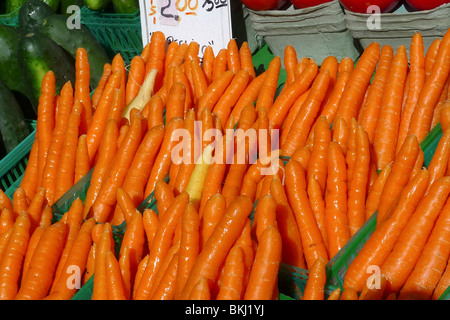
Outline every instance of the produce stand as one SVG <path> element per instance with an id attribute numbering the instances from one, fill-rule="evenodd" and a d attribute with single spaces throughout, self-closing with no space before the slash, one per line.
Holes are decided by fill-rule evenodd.
<path id="1" fill-rule="evenodd" d="M 400 45 L 406 46 L 409 60 L 411 37 L 418 32 L 422 33 L 425 53 L 434 41 L 443 37 L 450 26 L 449 17 L 450 3 L 428 11 L 407 12 L 404 6 L 400 6 L 395 12 L 381 14 L 380 18 L 385 27 L 380 30 L 367 30 L 367 20 L 371 15 L 357 13 L 344 9 L 338 0 L 333 0 L 314 7 L 300 9 L 290 4 L 280 9 L 268 10 L 253 10 L 242 5 L 243 18 L 246 29 L 246 39 L 239 39 L 249 44 L 251 51 L 255 77 L 269 71 L 276 57 L 280 58 L 281 66 L 279 70 L 274 100 L 292 87 L 287 83 L 289 75 L 285 65 L 285 49 L 287 45 L 292 45 L 296 51 L 298 61 L 306 57 L 316 62 L 319 71 L 326 57 L 333 56 L 340 62 L 343 58 L 351 58 L 356 69 L 365 49 L 373 42 L 378 42 L 381 46 L 390 45 L 396 53 Z M 81 22 L 92 34 L 108 55 L 111 63 L 119 54 L 123 60 L 124 71 L 129 72 L 134 58 L 142 55 L 145 47 L 142 40 L 140 12 L 128 13 L 115 13 L 112 5 L 104 10 L 91 10 L 85 4 L 80 11 Z M 341 293 L 345 290 L 344 282 L 345 274 L 349 266 L 376 229 L 377 211 L 371 216 L 336 254 L 330 257 L 323 270 L 327 274 L 321 288 L 323 291 L 322 300 L 328 299 L 339 289 Z M 37 141 L 36 124 L 38 119 L 26 119 L 33 132 L 11 152 L 0 160 L 0 188 L 12 203 L 15 192 L 19 188 L 27 166 L 32 145 Z M 280 300 L 304 300 L 305 288 L 311 285 L 310 270 L 279 261 L 279 265 L 273 298 Z M 91 166 L 87 173 L 52 204 L 52 225 L 57 223 L 66 216 L 75 200 L 80 199 L 85 205 L 95 166 Z M 423 155 L 423 168 L 428 169 L 444 134 L 439 120 L 429 131 L 419 145 Z M 127 226 L 125 219 L 120 225 L 112 225 L 114 252 L 118 263 Z M 94 275 L 72 295 L 72 300 L 93 300 Z M 151 210 L 158 214 L 156 197 L 154 191 L 135 207 L 143 216 L 144 210 Z M 19 26 L 18 10 L 12 13 L 0 15 L 0 25 Z M 450 300 L 449 286 L 436 300 Z M 249 216 L 253 224 L 258 202 L 257 198 L 253 203 L 253 210 Z M 285 166 L 294 156 L 280 156 Z M 164 181 L 167 185 L 172 183 L 168 171 Z M 442 106 L 449 99 L 442 94 Z M 165 109 L 164 114 L 164 126 L 167 126 L 166 119 L 167 114 Z M 91 85 L 91 102 L 95 92 Z M 146 87 L 142 79 L 139 87 Z M 131 116 L 126 122 L 131 127 Z M 238 121 L 233 128 L 238 129 Z M 142 104 L 141 113 L 145 109 Z M 118 143 L 117 150 L 121 149 Z M 310 138 L 314 139 L 313 133 Z"/>

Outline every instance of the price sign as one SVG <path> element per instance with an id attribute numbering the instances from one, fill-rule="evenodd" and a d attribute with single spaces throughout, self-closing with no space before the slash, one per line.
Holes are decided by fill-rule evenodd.
<path id="1" fill-rule="evenodd" d="M 140 8 L 143 46 L 149 43 L 153 32 L 157 30 L 163 32 L 169 42 L 188 43 L 194 41 L 198 43 L 200 48 L 199 56 L 202 57 L 205 49 L 209 44 L 213 48 L 215 55 L 221 49 L 226 47 L 232 36 L 231 13 L 229 0 L 140 0 Z"/>

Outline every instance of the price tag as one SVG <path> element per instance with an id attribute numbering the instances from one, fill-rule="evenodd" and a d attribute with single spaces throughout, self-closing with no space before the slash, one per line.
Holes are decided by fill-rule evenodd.
<path id="1" fill-rule="evenodd" d="M 231 19 L 230 0 L 139 0 L 140 4 L 141 23 L 142 31 L 142 38 L 144 46 L 150 42 L 152 32 L 157 30 L 163 32 L 169 42 L 188 43 L 194 41 L 198 43 L 200 48 L 199 57 L 202 58 L 205 49 L 209 44 L 213 49 L 216 55 L 220 49 L 227 47 L 229 41 L 232 37 L 232 28 Z"/>

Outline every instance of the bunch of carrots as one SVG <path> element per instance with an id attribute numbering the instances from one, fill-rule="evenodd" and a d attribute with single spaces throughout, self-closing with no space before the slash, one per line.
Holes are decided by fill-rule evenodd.
<path id="1" fill-rule="evenodd" d="M 233 38 L 217 55 L 207 46 L 201 61 L 197 42 L 167 44 L 163 32 L 155 32 L 143 51 L 126 66 L 119 53 L 104 69 L 103 75 L 91 97 L 86 52 L 80 48 L 76 58 L 77 74 L 74 90 L 68 82 L 59 95 L 55 95 L 53 72 L 48 72 L 43 81 L 35 140 L 24 176 L 12 199 L 0 192 L 0 299 L 69 299 L 93 276 L 93 299 L 276 299 L 278 295 L 278 269 L 281 262 L 310 271 L 303 299 L 324 299 L 325 265 L 375 213 L 378 227 L 347 271 L 343 292 L 336 290 L 328 299 L 432 298 L 449 285 L 447 264 L 450 253 L 442 240 L 448 238 L 449 222 L 446 206 L 449 190 L 449 110 L 450 30 L 425 52 L 420 33 L 412 37 L 409 62 L 404 45 L 396 50 L 374 43 L 366 48 L 356 63 L 349 58 L 327 57 L 320 66 L 311 58 L 298 59 L 292 45 L 285 48 L 283 63 L 288 78 L 278 94 L 278 82 L 282 65 L 280 57 L 274 57 L 264 73 L 256 74 L 247 42 L 239 47 Z M 92 169 L 92 174 L 85 200 L 77 199 L 59 221 L 52 221 L 52 204 Z M 438 122 L 444 133 L 429 168 L 423 168 L 424 156 L 419 144 Z M 203 135 L 209 128 L 224 133 L 228 130 L 259 130 L 258 141 L 238 141 L 225 135 L 207 140 Z M 190 133 L 188 153 L 180 155 L 187 161 L 174 162 L 172 152 L 179 142 L 178 128 Z M 377 264 L 383 272 L 382 286 L 376 290 L 367 285 L 367 268 Z M 114 227 L 126 224 L 120 248 L 115 248 Z M 157 205 L 138 211 L 138 207 L 151 196 Z M 231 150 L 244 150 L 245 162 L 225 160 L 238 158 Z M 212 141 L 221 142 L 222 148 L 213 150 Z M 431 268 L 437 274 L 423 277 Z M 257 161 L 250 160 L 256 147 Z M 199 154 L 192 151 L 200 144 Z"/>

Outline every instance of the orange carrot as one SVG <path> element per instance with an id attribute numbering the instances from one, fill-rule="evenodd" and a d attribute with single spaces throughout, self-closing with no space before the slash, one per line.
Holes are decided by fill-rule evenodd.
<path id="1" fill-rule="evenodd" d="M 148 263 L 135 291 L 135 299 L 139 300 L 142 299 L 147 299 L 155 288 L 153 288 L 156 275 L 160 267 L 161 267 L 162 259 L 171 246 L 175 227 L 179 219 L 182 215 L 189 201 L 189 196 L 185 191 L 176 197 L 160 221 L 153 240 L 150 250 Z"/>
<path id="2" fill-rule="evenodd" d="M 47 228 L 42 235 L 31 259 L 29 268 L 26 277 L 23 281 L 15 298 L 17 300 L 35 300 L 44 298 L 50 288 L 58 260 L 63 249 L 65 234 L 66 236 L 67 228 L 63 222 L 58 222 Z"/>
<path id="3" fill-rule="evenodd" d="M 74 99 L 79 100 L 83 108 L 82 116 L 80 126 L 80 130 L 82 134 L 86 133 L 87 129 L 90 125 L 92 118 L 92 113 L 93 113 L 91 100 L 90 93 L 90 68 L 87 51 L 83 48 L 78 48 L 76 51 L 75 67 L 76 73 L 75 80 Z"/>
<path id="4" fill-rule="evenodd" d="M 202 249 L 206 242 L 208 240 L 217 224 L 222 217 L 224 213 L 226 208 L 226 204 L 225 199 L 221 193 L 217 193 L 213 195 L 206 201 L 203 212 L 200 218 L 200 249 Z"/>
<path id="5" fill-rule="evenodd" d="M 450 230 L 450 212 L 449 208 L 450 204 L 448 198 L 439 215 L 428 239 L 412 271 L 403 286 L 398 297 L 399 300 L 410 299 L 430 300 L 432 296 L 433 292 L 445 270 L 450 253 L 450 249 L 445 239 L 448 239 Z"/>
<path id="6" fill-rule="evenodd" d="M 75 239 L 71 250 L 64 265 L 63 271 L 60 277 L 55 284 L 53 294 L 45 298 L 48 299 L 57 297 L 60 299 L 71 299 L 77 290 L 76 282 L 72 288 L 67 285 L 70 278 L 73 274 L 72 266 L 78 266 L 81 272 L 85 271 L 90 249 L 92 245 L 91 231 L 96 222 L 92 218 L 85 221 L 82 225 Z"/>
<path id="7" fill-rule="evenodd" d="M 188 203 L 181 218 L 181 233 L 180 246 L 176 279 L 175 299 L 180 296 L 190 272 L 200 251 L 200 236 L 199 232 L 200 220 L 197 211 L 192 203 Z"/>
<path id="8" fill-rule="evenodd" d="M 91 209 L 96 220 L 96 221 L 101 223 L 107 221 L 111 214 L 116 203 L 116 189 L 121 186 L 126 176 L 126 174 L 130 166 L 141 141 L 142 135 L 141 121 L 142 117 L 139 113 L 135 113 L 131 120 L 131 125 L 123 141 L 112 160 L 109 170 L 105 177 L 97 197 L 92 205 Z"/>
<path id="9" fill-rule="evenodd" d="M 295 49 L 292 45 L 286 45 L 284 49 L 284 56 L 283 60 L 284 64 L 284 67 L 286 71 L 286 78 L 285 87 L 287 88 L 288 85 L 295 81 L 295 68 L 298 62 L 297 53 Z"/>
<path id="10" fill-rule="evenodd" d="M 226 89 L 223 94 L 219 99 L 212 110 L 216 114 L 217 114 L 221 122 L 222 123 L 226 123 L 227 120 L 237 102 L 247 87 L 250 77 L 250 76 L 247 70 L 243 69 L 236 73 L 229 85 Z"/>
<path id="11" fill-rule="evenodd" d="M 270 62 L 268 67 L 266 71 L 267 72 L 262 86 L 257 98 L 256 103 L 256 109 L 263 107 L 267 110 L 270 110 L 274 102 L 275 94 L 278 86 L 278 82 L 281 65 L 281 59 L 279 56 L 275 56 Z"/>
<path id="12" fill-rule="evenodd" d="M 244 108 L 250 104 L 254 104 L 255 103 L 262 86 L 264 82 L 265 74 L 266 76 L 266 71 L 256 77 L 251 81 L 248 82 L 248 84 L 237 101 L 235 105 L 232 109 L 231 114 L 236 122 L 239 121 L 240 114 Z M 230 116 L 227 121 L 223 123 L 225 124 L 230 120 Z"/>
<path id="13" fill-rule="evenodd" d="M 144 195 L 145 198 L 148 197 L 155 187 L 156 181 L 160 180 L 165 178 L 169 172 L 170 166 L 172 162 L 172 158 L 171 156 L 172 150 L 177 143 L 175 139 L 179 139 L 179 133 L 178 129 L 182 128 L 184 121 L 178 117 L 174 117 L 166 126 L 166 131 L 165 129 L 163 140 L 161 144 L 160 149 L 156 157 L 145 188 Z"/>
<path id="14" fill-rule="evenodd" d="M 392 204 L 400 193 L 402 189 L 408 182 L 420 148 L 416 136 L 410 134 L 405 140 L 393 163 L 391 171 L 385 183 L 385 185 L 381 194 L 378 207 L 377 220 L 377 225 L 381 224 L 385 219 Z"/>
<path id="15" fill-rule="evenodd" d="M 212 82 L 213 78 L 213 69 L 216 57 L 215 56 L 213 49 L 209 44 L 205 49 L 203 57 L 202 65 L 202 69 L 205 76 L 206 82 L 207 80 L 208 85 Z"/>
<path id="16" fill-rule="evenodd" d="M 387 282 L 386 293 L 398 292 L 404 284 L 410 274 L 422 251 L 431 232 L 439 213 L 444 205 L 450 191 L 450 177 L 444 177 L 434 183 L 428 193 L 423 199 L 410 219 L 400 235 L 396 244 L 386 260 L 381 267 L 381 272 L 386 276 Z"/>
<path id="17" fill-rule="evenodd" d="M 352 117 L 356 118 L 364 98 L 366 91 L 374 72 L 380 57 L 380 44 L 374 42 L 365 48 L 353 71 L 340 100 L 336 115 L 337 118 L 342 117 L 349 124 Z"/>
<path id="18" fill-rule="evenodd" d="M 255 258 L 244 296 L 244 300 L 268 300 L 272 299 L 274 291 L 276 290 L 279 264 L 281 259 L 282 241 L 280 234 L 277 228 L 273 226 L 269 226 L 262 232 L 260 241 L 256 250 Z"/>
<path id="19" fill-rule="evenodd" d="M 345 89 L 346 85 L 349 80 L 351 76 L 351 70 L 347 71 L 340 72 L 333 90 L 329 97 L 328 101 L 326 103 L 323 107 L 320 114 L 326 116 L 328 123 L 334 123 L 335 117 L 340 100 Z"/>
<path id="20" fill-rule="evenodd" d="M 314 129 L 314 143 L 311 151 L 311 155 L 307 171 L 307 181 L 310 181 L 311 177 L 314 177 L 320 185 L 322 192 L 324 192 L 326 185 L 327 174 L 326 165 L 326 157 L 328 145 L 331 140 L 331 133 L 329 128 L 329 124 L 324 116 L 320 116 L 317 120 Z"/>
<path id="21" fill-rule="evenodd" d="M 218 78 L 221 74 L 228 70 L 228 66 L 227 60 L 228 52 L 227 54 L 228 49 L 227 48 L 223 48 L 221 49 L 220 49 L 214 60 L 214 63 L 212 71 L 212 76 L 211 80 L 213 81 Z M 234 73 L 231 69 L 230 71 Z"/>
<path id="22" fill-rule="evenodd" d="M 84 134 L 80 136 L 79 135 L 76 153 L 75 167 L 74 178 L 74 183 L 76 183 L 90 171 L 91 167 L 87 147 L 86 135 Z"/>
<path id="23" fill-rule="evenodd" d="M 112 74 L 112 67 L 110 63 L 105 63 L 103 67 L 103 71 L 100 79 L 97 86 L 94 91 L 91 98 L 92 102 L 92 106 L 93 110 L 95 110 L 100 100 L 102 94 L 110 75 Z"/>
<path id="24" fill-rule="evenodd" d="M 316 77 L 318 73 L 318 65 L 314 62 L 310 62 L 301 76 L 287 88 L 277 97 L 268 111 L 268 114 L 270 126 L 271 129 L 279 129 L 284 121 L 291 107 L 297 99 L 299 97 L 310 87 Z"/>
<path id="25" fill-rule="evenodd" d="M 316 221 L 308 199 L 306 185 L 306 176 L 305 171 L 299 162 L 291 159 L 286 165 L 286 194 L 295 216 L 300 233 L 303 250 L 308 269 L 312 267 L 316 259 L 321 258 L 326 262 L 329 260 L 327 250 L 324 244 L 322 236 Z"/>
<path id="26" fill-rule="evenodd" d="M 54 200 L 55 184 L 59 164 L 64 141 L 65 133 L 74 101 L 72 83 L 66 82 L 60 92 L 60 101 L 54 130 L 52 134 L 52 140 L 48 150 L 48 154 L 43 173 L 41 186 L 46 189 L 46 198 L 48 203 L 52 204 Z"/>
<path id="27" fill-rule="evenodd" d="M 334 256 L 346 244 L 350 238 L 350 232 L 348 223 L 347 210 L 348 205 L 347 200 L 347 176 L 345 160 L 342 150 L 337 142 L 333 141 L 328 145 L 327 156 L 327 164 L 328 168 L 327 187 L 325 197 L 326 206 L 325 215 L 325 228 L 327 233 L 328 245 L 328 250 L 330 257 Z"/>
<path id="28" fill-rule="evenodd" d="M 448 287 L 449 287 L 450 283 L 450 266 L 449 268 L 450 263 L 448 262 L 447 261 L 447 266 L 433 292 L 433 294 L 431 298 L 432 300 L 436 300 L 440 298 Z"/>
<path id="29" fill-rule="evenodd" d="M 79 128 L 81 121 L 81 109 L 82 107 L 79 100 L 75 100 L 73 108 L 69 117 L 63 143 L 55 184 L 55 189 L 54 200 L 58 199 L 73 186 L 75 174 L 76 154 L 80 130 Z"/>
<path id="30" fill-rule="evenodd" d="M 126 84 L 125 102 L 127 106 L 137 95 L 145 78 L 145 69 L 146 67 L 145 62 L 141 56 L 134 56 L 130 62 L 130 66 L 127 83 Z"/>
<path id="31" fill-rule="evenodd" d="M 204 73 L 200 64 L 197 60 L 193 59 L 192 59 L 190 64 L 192 81 L 193 91 L 193 99 L 194 103 L 198 103 L 197 102 L 207 89 L 208 85 L 208 83 Z"/>
<path id="32" fill-rule="evenodd" d="M 387 164 L 378 175 L 373 185 L 371 190 L 368 192 L 365 204 L 366 210 L 366 220 L 368 220 L 372 215 L 377 210 L 380 199 L 381 194 L 387 179 L 389 176 L 392 168 L 392 164 Z"/>
<path id="33" fill-rule="evenodd" d="M 236 245 L 231 248 L 224 265 L 223 274 L 219 291 L 216 297 L 217 300 L 240 300 L 243 296 L 243 291 L 244 269 L 245 268 L 244 264 L 243 249 L 238 245 Z"/>
<path id="34" fill-rule="evenodd" d="M 42 177 L 47 157 L 48 151 L 50 145 L 55 124 L 55 84 L 56 80 L 53 71 L 48 71 L 44 76 L 41 87 L 41 93 L 39 100 L 36 128 L 36 139 L 39 140 L 38 159 L 38 178 L 37 185 L 39 188 L 42 184 Z"/>
<path id="35" fill-rule="evenodd" d="M 438 38 L 434 40 L 433 41 L 430 46 L 429 46 L 424 58 L 425 59 L 424 64 L 425 69 L 426 73 L 426 77 L 427 77 L 431 74 L 434 63 L 435 63 L 439 48 L 442 41 L 442 38 Z"/>
<path id="36" fill-rule="evenodd" d="M 145 74 L 147 75 L 152 68 L 158 70 L 156 75 L 154 88 L 155 92 L 161 88 L 166 68 L 165 67 L 165 63 L 169 52 L 166 53 L 166 38 L 163 32 L 159 31 L 152 32 L 149 45 L 149 56 L 145 63 Z"/>
<path id="37" fill-rule="evenodd" d="M 111 63 L 112 71 L 113 75 L 116 72 L 120 72 L 121 74 L 120 87 L 119 85 L 120 90 L 124 93 L 122 96 L 122 102 L 121 104 L 125 106 L 126 105 L 125 98 L 126 100 L 125 92 L 126 94 L 127 73 L 125 67 L 125 62 L 121 53 L 117 53 L 113 58 Z"/>
<path id="38" fill-rule="evenodd" d="M 347 213 L 350 233 L 352 237 L 362 226 L 366 220 L 366 211 L 365 204 L 369 174 L 370 159 L 371 155 L 370 150 L 370 142 L 367 134 L 363 128 L 360 125 L 357 129 L 356 138 L 356 157 L 350 182 L 350 187 L 348 191 L 348 211 Z"/>
<path id="39" fill-rule="evenodd" d="M 377 266 L 381 266 L 387 258 L 398 239 L 399 236 L 425 193 L 426 188 L 429 178 L 429 174 L 427 170 L 422 170 L 416 177 L 407 184 L 403 190 L 397 206 L 393 210 L 391 217 L 385 223 L 375 230 L 352 262 L 349 266 L 344 278 L 344 287 L 351 287 L 360 292 L 363 290 L 364 284 L 369 276 L 368 267 L 373 265 Z"/>
<path id="40" fill-rule="evenodd" d="M 201 277 L 214 281 L 219 273 L 219 268 L 226 259 L 229 251 L 240 234 L 245 225 L 248 220 L 248 216 L 252 209 L 252 204 L 251 200 L 244 196 L 238 196 L 228 208 L 219 222 L 197 258 L 187 279 L 181 295 L 179 299 L 185 299 L 189 296 L 195 285 Z"/>
<path id="41" fill-rule="evenodd" d="M 102 140 L 98 152 L 98 156 L 96 164 L 93 169 L 91 180 L 86 196 L 85 200 L 85 204 L 84 217 L 87 217 L 88 213 L 98 194 L 108 171 L 110 163 L 114 157 L 117 150 L 117 140 L 119 135 L 119 131 L 117 123 L 115 120 L 109 120 L 104 130 L 105 136 Z"/>
<path id="42" fill-rule="evenodd" d="M 324 300 L 324 290 L 326 281 L 326 277 L 325 264 L 323 260 L 318 258 L 309 271 L 308 278 L 306 283 L 302 300 Z"/>
<path id="43" fill-rule="evenodd" d="M 431 160 L 429 164 L 428 169 L 430 173 L 430 178 L 428 187 L 427 192 L 431 188 L 434 182 L 437 181 L 446 175 L 447 165 L 449 161 L 450 153 L 450 130 L 446 130 L 443 134 L 439 141 L 435 151 Z"/>
<path id="44" fill-rule="evenodd" d="M 437 53 L 436 60 L 430 74 L 426 79 L 417 101 L 417 105 L 411 117 L 409 132 L 408 135 L 415 134 L 419 142 L 421 142 L 430 130 L 434 109 L 439 100 L 441 93 L 444 88 L 450 69 L 450 63 L 447 58 L 450 50 L 450 30 L 448 30 L 443 37 Z"/>
<path id="45" fill-rule="evenodd" d="M 156 212 L 154 210 L 150 209 L 145 209 L 142 215 L 143 215 L 143 224 L 146 236 L 147 246 L 148 244 L 148 249 L 150 249 L 156 230 L 157 230 L 160 218 Z"/>
<path id="46" fill-rule="evenodd" d="M 238 73 L 241 69 L 241 63 L 240 59 L 239 50 L 236 40 L 232 38 L 228 41 L 226 54 L 227 52 L 227 68 L 228 70 L 232 70 L 234 73 Z"/>
<path id="47" fill-rule="evenodd" d="M 409 127 L 412 115 L 417 105 L 418 99 L 426 78 L 425 68 L 423 39 L 420 33 L 416 33 L 412 38 L 411 42 L 410 55 L 409 89 L 408 94 L 406 98 L 405 105 L 402 110 L 397 142 L 396 152 L 398 152 L 405 138 L 409 131 Z"/>
<path id="48" fill-rule="evenodd" d="M 114 242 L 113 239 L 111 224 L 107 222 L 105 222 L 101 232 L 101 236 L 96 248 L 95 259 L 95 272 L 93 290 L 91 300 L 108 300 L 108 288 L 106 277 L 106 261 L 105 257 L 107 252 L 110 251 Z"/>
<path id="49" fill-rule="evenodd" d="M 123 190 L 129 195 L 136 208 L 144 199 L 144 194 L 147 181 L 160 146 L 162 142 L 164 134 L 164 128 L 161 126 L 156 126 L 146 132 L 141 142 L 131 163 L 128 171 L 122 185 Z"/>
<path id="50" fill-rule="evenodd" d="M 29 231 L 31 223 L 26 212 L 22 212 L 16 219 L 7 245 L 3 252 L 2 260 L 0 262 L 0 298 L 3 300 L 11 300 L 15 298 L 17 294 L 22 265 L 23 260 L 25 256 L 30 236 Z"/>
<path id="51" fill-rule="evenodd" d="M 102 139 L 103 133 L 106 126 L 109 110 L 113 97 L 114 90 L 120 87 L 122 77 L 121 73 L 118 71 L 112 74 L 108 80 L 103 91 L 100 99 L 93 116 L 91 124 L 87 132 L 87 138 L 89 154 L 90 159 L 94 159 L 97 153 L 98 148 Z"/>
<path id="52" fill-rule="evenodd" d="M 160 281 L 159 281 L 158 285 L 150 299 L 153 300 L 172 300 L 174 299 L 176 280 L 176 276 L 178 271 L 179 263 L 179 254 L 175 252 L 171 257 L 170 261 L 165 269 Z M 165 257 L 167 258 L 170 256 L 168 255 Z"/>
<path id="53" fill-rule="evenodd" d="M 306 265 L 303 252 L 303 247 L 301 243 L 301 238 L 297 223 L 293 212 L 289 204 L 285 189 L 278 175 L 273 175 L 273 177 L 270 181 L 270 193 L 277 203 L 276 214 L 277 225 L 283 240 L 282 262 L 302 268 L 306 268 Z"/>
<path id="54" fill-rule="evenodd" d="M 252 59 L 252 54 L 249 45 L 247 41 L 243 41 L 239 50 L 240 61 L 241 65 L 241 69 L 243 69 L 247 70 L 250 76 L 249 81 L 252 81 L 256 76 L 256 74 Z"/>
<path id="55" fill-rule="evenodd" d="M 375 72 L 374 78 L 367 90 L 367 98 L 365 103 L 362 107 L 362 113 L 358 120 L 369 136 L 369 140 L 373 142 L 375 131 L 378 121 L 378 117 L 380 113 L 384 92 L 385 84 L 388 76 L 394 53 L 393 48 L 389 45 L 384 45 L 381 49 L 379 64 Z"/>
<path id="56" fill-rule="evenodd" d="M 400 46 L 393 58 L 389 73 L 386 80 L 381 107 L 375 132 L 373 143 L 373 147 L 376 164 L 378 170 L 382 170 L 386 165 L 394 160 L 399 127 L 402 104 L 402 95 L 404 91 L 404 86 L 406 78 L 408 65 L 407 55 L 405 46 Z"/>
<path id="57" fill-rule="evenodd" d="M 232 70 L 227 70 L 214 79 L 208 87 L 204 94 L 200 98 L 198 102 L 197 109 L 197 116 L 200 116 L 203 109 L 207 107 L 211 109 L 213 108 L 230 84 L 235 75 Z"/>
<path id="58" fill-rule="evenodd" d="M 296 117 L 288 134 L 284 143 L 281 147 L 283 155 L 290 156 L 294 153 L 296 149 L 304 145 L 308 137 L 308 135 L 316 118 L 326 93 L 330 79 L 329 71 L 325 69 L 320 71 L 313 83 L 309 94 L 302 107 Z M 269 111 L 269 117 L 270 115 L 270 109 Z"/>

